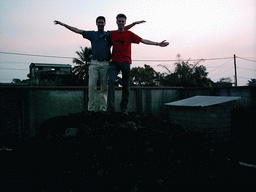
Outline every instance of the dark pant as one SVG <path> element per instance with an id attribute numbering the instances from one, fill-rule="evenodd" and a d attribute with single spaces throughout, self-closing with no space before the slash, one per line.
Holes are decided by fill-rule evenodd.
<path id="1" fill-rule="evenodd" d="M 108 84 L 108 111 L 115 111 L 115 84 L 117 76 L 121 70 L 122 73 L 122 98 L 120 106 L 121 111 L 127 111 L 127 107 L 129 98 L 130 84 L 130 62 L 116 62 L 112 61 L 110 64 L 109 70 L 108 73 L 109 77 Z"/>

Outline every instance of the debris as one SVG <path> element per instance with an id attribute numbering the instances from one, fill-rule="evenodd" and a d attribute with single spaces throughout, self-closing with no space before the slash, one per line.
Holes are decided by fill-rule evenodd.
<path id="1" fill-rule="evenodd" d="M 65 137 L 72 136 L 76 136 L 77 130 L 79 129 L 75 128 L 68 128 L 68 130 L 67 128 L 64 134 L 64 135 L 61 136 Z"/>
<path id="2" fill-rule="evenodd" d="M 17 178 L 14 182 L 30 186 L 35 177 L 40 178 L 38 181 L 43 186 L 48 183 L 58 183 L 63 186 L 94 186 L 91 188 L 103 188 L 99 191 L 110 191 L 114 189 L 121 191 L 144 191 L 145 186 L 149 189 L 157 191 L 171 190 L 170 186 L 177 185 L 183 186 L 183 184 L 190 183 L 195 186 L 206 185 L 215 185 L 224 181 L 231 185 L 239 183 L 248 185 L 256 182 L 254 178 L 256 172 L 254 167 L 242 166 L 241 163 L 232 164 L 232 156 L 228 157 L 226 153 L 222 153 L 204 138 L 199 136 L 195 133 L 186 132 L 181 129 L 177 131 L 177 127 L 165 121 L 162 121 L 149 114 L 143 114 L 129 113 L 129 116 L 125 118 L 117 112 L 110 115 L 106 114 L 95 113 L 90 115 L 82 114 L 64 117 L 67 127 L 63 123 L 59 124 L 51 119 L 47 122 L 42 124 L 41 131 L 37 137 L 22 140 L 11 148 L 16 152 L 4 153 L 4 167 L 2 174 L 5 176 L 2 182 L 9 184 L 13 182 L 10 178 Z M 1 150 L 6 150 L 7 143 Z M 136 131 L 133 131 L 135 127 L 140 128 Z M 231 158 L 230 162 L 224 159 Z M 123 190 L 120 186 L 124 186 Z M 224 148 L 222 145 L 220 149 Z"/>

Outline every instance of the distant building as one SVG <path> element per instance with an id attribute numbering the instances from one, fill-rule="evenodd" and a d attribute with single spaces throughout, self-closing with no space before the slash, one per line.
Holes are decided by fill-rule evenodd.
<path id="1" fill-rule="evenodd" d="M 30 75 L 29 73 L 30 80 L 34 81 L 37 83 L 41 82 L 39 81 L 47 80 L 53 82 L 61 82 L 65 79 L 69 78 L 71 75 L 71 65 L 67 64 L 54 64 L 36 63 L 31 63 L 30 66 Z"/>

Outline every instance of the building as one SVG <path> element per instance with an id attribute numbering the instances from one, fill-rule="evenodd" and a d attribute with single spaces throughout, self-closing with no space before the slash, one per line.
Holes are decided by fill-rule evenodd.
<path id="1" fill-rule="evenodd" d="M 54 64 L 36 63 L 31 63 L 30 66 L 30 75 L 29 73 L 30 80 L 35 81 L 37 84 L 41 82 L 46 80 L 50 82 L 54 82 L 58 83 L 63 81 L 65 79 L 69 78 L 71 75 L 71 65 L 67 64 Z"/>
<path id="2" fill-rule="evenodd" d="M 213 140 L 230 139 L 231 137 L 231 125 L 232 125 L 231 121 L 232 111 L 235 107 L 235 101 L 241 99 L 241 97 L 233 96 L 206 96 L 198 95 L 192 97 L 164 104 L 168 107 L 169 114 L 169 118 L 170 122 L 180 125 L 188 131 L 197 131 L 202 132 L 208 135 L 210 140 L 215 141 Z"/>

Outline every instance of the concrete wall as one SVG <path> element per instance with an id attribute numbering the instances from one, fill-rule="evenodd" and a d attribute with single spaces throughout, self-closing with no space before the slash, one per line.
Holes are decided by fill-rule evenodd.
<path id="1" fill-rule="evenodd" d="M 33 89 L 28 91 L 28 100 L 29 104 L 28 107 L 29 131 L 31 135 L 35 135 L 37 130 L 42 122 L 53 117 L 62 115 L 66 115 L 70 113 L 76 113 L 84 111 L 85 103 L 84 94 L 84 90 L 48 90 L 50 89 L 34 90 Z"/>
<path id="2" fill-rule="evenodd" d="M 67 115 L 70 113 L 78 113 L 87 111 L 88 96 L 88 91 L 87 87 L 45 87 L 15 86 L 0 86 L 0 114 L 1 118 L 0 125 L 1 129 L 0 132 L 17 131 L 22 136 L 26 137 L 35 135 L 41 123 L 49 118 L 62 115 Z M 151 88 L 148 87 L 144 88 L 131 88 L 130 99 L 128 106 L 128 112 L 135 112 L 152 113 L 158 116 L 166 115 L 167 110 L 164 104 L 170 102 L 198 95 L 221 96 L 239 96 L 243 98 L 237 101 L 237 106 L 245 108 L 248 107 L 256 107 L 256 87 L 239 87 L 217 88 L 183 88 L 165 87 Z M 116 108 L 118 112 L 120 110 L 119 106 L 121 99 L 121 88 L 116 88 Z M 99 93 L 96 98 L 99 100 Z M 96 109 L 100 109 L 98 105 Z"/>

